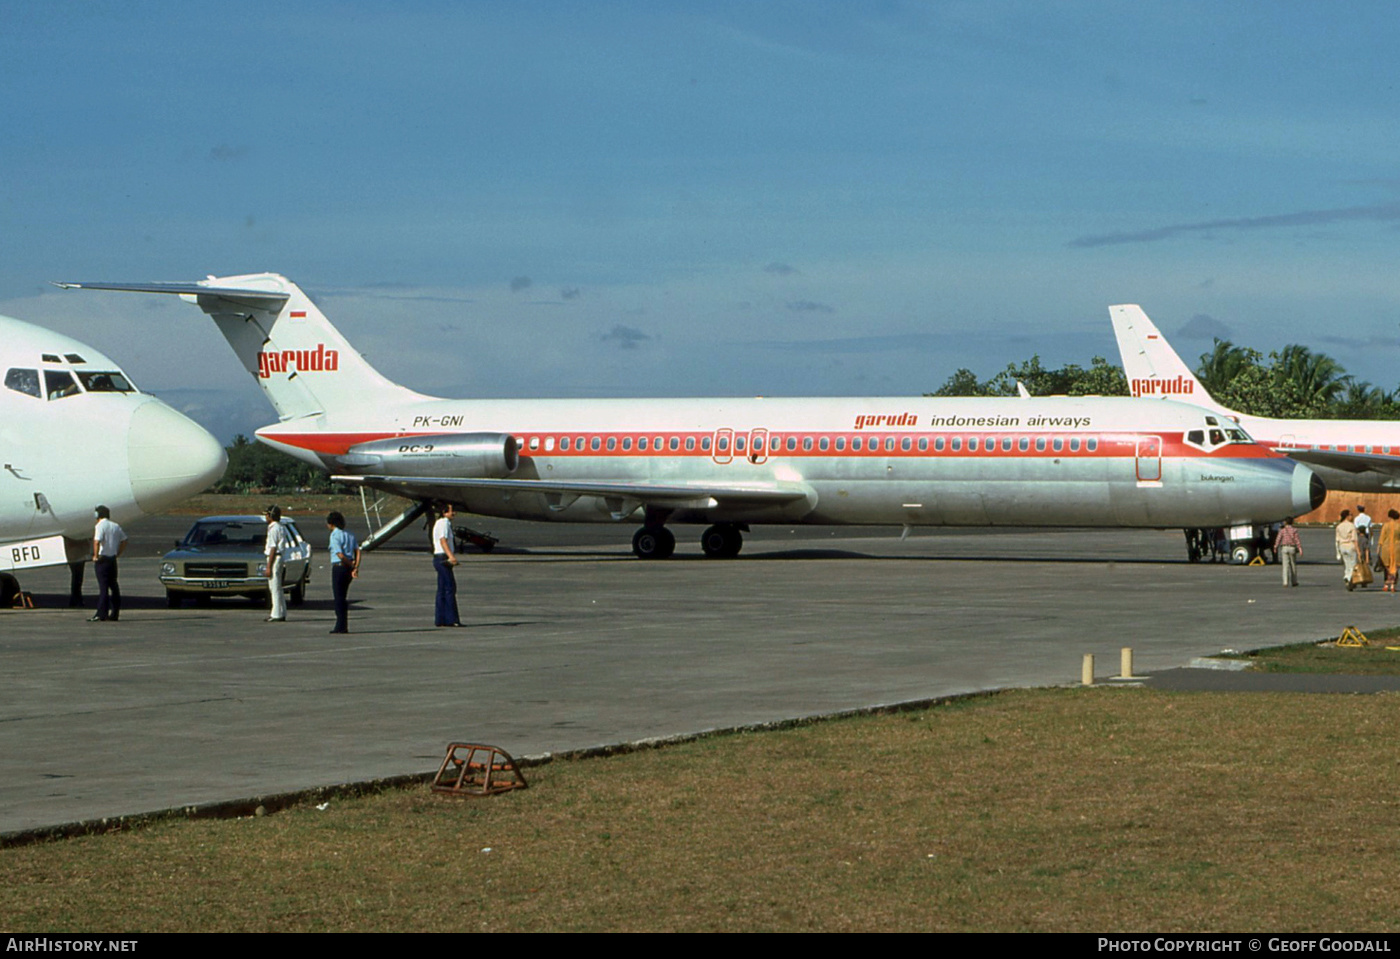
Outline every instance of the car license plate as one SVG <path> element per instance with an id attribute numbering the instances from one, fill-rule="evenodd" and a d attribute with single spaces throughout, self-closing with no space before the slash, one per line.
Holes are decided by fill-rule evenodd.
<path id="1" fill-rule="evenodd" d="M 203 588 L 212 589 L 218 589 L 230 587 L 230 581 L 214 580 L 207 580 L 199 582 Z"/>

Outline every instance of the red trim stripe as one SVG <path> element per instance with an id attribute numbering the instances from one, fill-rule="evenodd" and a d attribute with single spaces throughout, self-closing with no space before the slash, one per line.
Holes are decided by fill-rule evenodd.
<path id="1" fill-rule="evenodd" d="M 948 431 L 926 432 L 843 431 L 835 432 L 762 431 L 767 434 L 762 458 L 863 457 L 931 458 L 950 457 L 1075 457 L 1136 458 L 1140 444 L 1151 438 L 1160 438 L 1160 455 L 1169 458 L 1229 459 L 1284 458 L 1260 444 L 1231 444 L 1209 452 L 1184 443 L 1183 433 L 1079 433 L 1026 431 L 1004 432 Z M 623 431 L 595 433 L 586 431 L 523 431 L 516 433 L 522 457 L 656 457 L 747 458 L 751 452 L 750 431 L 723 430 L 714 432 Z M 265 439 L 322 454 L 341 455 L 357 444 L 398 437 L 403 439 L 446 435 L 441 431 L 396 432 L 267 433 Z M 716 451 L 717 433 L 725 433 L 729 440 L 728 449 Z M 639 451 L 636 442 L 644 436 L 648 449 Z M 569 439 L 569 450 L 560 449 L 561 439 Z M 861 441 L 861 450 L 852 449 L 855 440 Z M 976 451 L 969 448 L 971 440 L 978 442 Z M 737 439 L 745 441 L 742 449 L 737 448 Z M 553 449 L 544 449 L 551 438 Z"/>

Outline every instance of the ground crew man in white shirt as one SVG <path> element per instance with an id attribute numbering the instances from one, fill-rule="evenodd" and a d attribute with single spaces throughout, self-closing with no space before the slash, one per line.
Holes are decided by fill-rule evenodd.
<path id="1" fill-rule="evenodd" d="M 440 516 L 432 528 L 432 547 L 434 554 L 434 564 L 437 575 L 437 587 L 435 601 L 435 627 L 461 627 L 456 599 L 456 583 L 453 569 L 457 564 L 454 547 L 455 537 L 452 522 L 455 512 L 452 504 L 447 503 L 440 506 Z"/>
<path id="2" fill-rule="evenodd" d="M 108 507 L 100 505 L 95 508 L 96 523 L 94 534 L 92 559 L 100 593 L 99 602 L 96 613 L 89 621 L 119 621 L 121 597 L 118 581 L 117 560 L 126 548 L 127 536 L 118 524 L 111 520 Z"/>
<path id="3" fill-rule="evenodd" d="M 290 544 L 286 529 L 281 522 L 281 512 L 278 506 L 270 505 L 265 512 L 268 527 L 265 549 L 271 605 L 271 615 L 267 618 L 266 622 L 286 622 L 286 599 L 283 591 L 284 569 L 284 552 Z"/>

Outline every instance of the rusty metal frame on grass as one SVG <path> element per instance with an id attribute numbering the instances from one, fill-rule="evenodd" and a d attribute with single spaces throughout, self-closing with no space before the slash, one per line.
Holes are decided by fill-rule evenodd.
<path id="1" fill-rule="evenodd" d="M 433 791 L 462 796 L 488 796 L 529 787 L 512 756 L 500 748 L 483 744 L 451 743 L 432 783 Z"/>

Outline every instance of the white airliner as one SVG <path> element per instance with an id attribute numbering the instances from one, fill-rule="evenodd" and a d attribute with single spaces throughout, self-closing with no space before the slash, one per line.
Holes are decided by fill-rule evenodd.
<path id="1" fill-rule="evenodd" d="M 1311 472 L 1255 444 L 1236 426 L 1220 430 L 1216 418 L 1192 406 L 1119 398 L 980 399 L 890 398 L 769 399 L 453 400 L 426 396 L 396 385 L 369 366 L 297 286 L 278 274 L 255 274 L 183 283 L 59 283 L 65 287 L 177 294 L 208 312 L 279 413 L 282 422 L 256 431 L 259 440 L 332 472 L 336 479 L 422 500 L 445 499 L 474 514 L 556 521 L 641 521 L 632 548 L 643 559 L 670 556 L 676 542 L 666 523 L 706 524 L 700 543 L 708 556 L 735 556 L 750 523 L 1143 527 L 1220 526 L 1267 521 L 1308 510 L 1324 493 Z M 377 542 L 413 520 L 421 505 L 374 535 Z"/>
<path id="2" fill-rule="evenodd" d="M 227 463 L 223 447 L 201 427 L 152 396 L 139 392 L 113 361 L 91 347 L 69 337 L 8 317 L 0 317 L 0 370 L 4 373 L 0 396 L 0 570 L 22 569 L 90 559 L 95 505 L 108 505 L 114 520 L 122 524 L 165 509 L 209 486 L 221 476 Z"/>
<path id="3" fill-rule="evenodd" d="M 1310 466 L 1323 480 L 1328 489 L 1359 492 L 1400 492 L 1400 422 L 1371 420 L 1312 420 L 1257 417 L 1230 410 L 1216 402 L 1138 305 L 1110 306 L 1110 314 L 1132 396 L 1137 397 L 1163 397 L 1204 407 L 1244 427 L 1259 442 Z"/>

